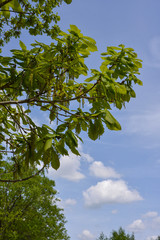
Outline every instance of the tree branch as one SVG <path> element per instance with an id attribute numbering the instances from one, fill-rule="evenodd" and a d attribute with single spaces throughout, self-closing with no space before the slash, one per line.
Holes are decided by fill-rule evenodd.
<path id="1" fill-rule="evenodd" d="M 85 92 L 83 92 L 78 96 L 73 98 L 67 99 L 51 100 L 53 101 L 47 100 L 49 101 L 45 100 L 42 100 L 35 98 L 37 97 L 32 98 L 28 98 L 28 99 L 13 101 L 15 100 L 4 101 L 0 102 L 0 105 L 6 105 L 11 104 L 9 105 L 13 104 L 17 104 L 30 103 L 34 102 L 47 103 L 54 104 L 60 102 L 65 102 L 77 100 L 77 99 L 85 97 L 84 95 L 86 94 L 94 88 L 99 82 L 99 80 L 97 80 L 96 83 L 94 83 L 92 87 Z"/>
<path id="2" fill-rule="evenodd" d="M 4 12 L 5 11 L 10 12 L 22 14 L 32 14 L 28 12 L 23 12 L 11 10 L 7 10 L 5 9 L 0 11 Z"/>
<path id="3" fill-rule="evenodd" d="M 15 182 L 13 183 L 18 182 L 20 182 L 25 181 L 38 175 L 40 174 L 38 173 L 41 173 L 44 169 L 46 165 L 44 165 L 41 169 L 34 174 L 28 177 L 21 179 L 12 180 L 8 179 L 6 180 L 5 178 L 4 180 L 0 179 L 0 182 Z"/>
<path id="4" fill-rule="evenodd" d="M 0 4 L 0 8 L 7 4 L 8 3 L 12 1 L 13 0 L 7 0 L 1 3 Z"/>

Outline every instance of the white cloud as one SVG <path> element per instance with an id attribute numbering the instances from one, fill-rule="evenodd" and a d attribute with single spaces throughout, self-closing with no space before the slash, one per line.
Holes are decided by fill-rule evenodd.
<path id="1" fill-rule="evenodd" d="M 157 216 L 159 217 L 155 217 L 153 220 L 155 226 L 156 224 L 157 228 L 158 226 L 160 230 L 160 216 Z"/>
<path id="2" fill-rule="evenodd" d="M 81 162 L 82 160 L 88 162 L 88 163 L 93 162 L 93 158 L 88 154 L 83 152 L 82 144 L 79 141 L 78 145 L 78 149 L 80 153 L 81 156 L 78 156 L 72 153 L 69 149 L 69 152 L 68 150 L 69 156 L 62 156 L 60 159 L 60 168 L 56 171 L 52 168 L 50 167 L 48 171 L 48 176 L 51 178 L 58 178 L 58 177 L 66 179 L 70 181 L 79 181 L 85 178 L 85 176 L 82 172 L 81 174 Z"/>
<path id="3" fill-rule="evenodd" d="M 112 209 L 112 214 L 117 214 L 118 212 L 118 210 L 114 209 L 113 211 Z"/>
<path id="4" fill-rule="evenodd" d="M 142 220 L 140 219 L 135 220 L 132 224 L 131 223 L 128 227 L 128 228 L 130 231 L 137 232 L 141 231 L 145 229 L 145 226 Z"/>
<path id="5" fill-rule="evenodd" d="M 94 240 L 95 238 L 93 234 L 88 230 L 84 230 L 80 236 L 79 234 L 79 239 L 84 240 Z"/>
<path id="6" fill-rule="evenodd" d="M 70 199 L 66 199 L 65 202 L 66 205 L 75 205 L 76 204 L 76 200 L 74 199 L 68 198 Z"/>
<path id="7" fill-rule="evenodd" d="M 65 200 L 60 199 L 60 201 L 56 203 L 59 205 L 59 207 L 64 208 L 72 207 L 72 206 L 76 205 L 77 201 L 74 199 L 70 198 Z"/>
<path id="8" fill-rule="evenodd" d="M 81 157 L 81 159 L 89 163 L 93 162 L 94 160 L 89 154 L 85 153 L 84 154 L 83 147 L 83 146 L 81 142 L 79 140 L 78 143 L 78 149 L 80 153 Z"/>
<path id="9" fill-rule="evenodd" d="M 142 219 L 135 220 L 133 223 L 128 226 L 128 230 L 132 231 L 133 232 L 139 232 L 144 230 L 147 229 L 153 230 L 154 232 L 158 230 L 159 232 L 160 228 L 160 217 L 156 211 L 150 211 L 146 213 L 147 214 L 142 215 Z M 146 240 L 155 240 L 156 238 L 156 236 L 154 236 L 146 238 Z"/>
<path id="10" fill-rule="evenodd" d="M 134 115 L 129 117 L 128 122 L 127 120 L 126 131 L 129 133 L 137 133 L 141 135 L 150 136 L 158 136 L 159 138 L 160 130 L 160 123 L 159 125 L 160 119 L 160 107 L 158 107 L 149 111 L 146 111 L 140 114 Z"/>
<path id="11" fill-rule="evenodd" d="M 80 152 L 82 160 L 84 160 L 90 163 L 91 162 L 93 162 L 93 159 L 90 155 L 83 152 L 82 153 L 80 149 Z"/>
<path id="12" fill-rule="evenodd" d="M 97 177 L 105 179 L 108 178 L 120 178 L 120 176 L 113 168 L 104 166 L 104 164 L 100 161 L 97 161 L 93 162 L 89 169 L 90 169 L 91 174 Z"/>
<path id="13" fill-rule="evenodd" d="M 142 198 L 136 190 L 130 190 L 126 184 L 123 180 L 111 181 L 113 180 L 107 180 L 99 182 L 96 184 L 98 185 L 92 186 L 90 188 L 83 192 L 83 196 L 85 201 L 85 205 L 88 207 L 98 207 L 104 204 L 113 203 L 128 203 L 130 202 L 142 200 Z"/>
<path id="14" fill-rule="evenodd" d="M 148 236 L 146 240 L 156 240 L 158 236 L 150 236 L 149 238 Z"/>
<path id="15" fill-rule="evenodd" d="M 154 211 L 149 211 L 151 212 L 147 212 L 144 216 L 145 217 L 154 218 L 152 217 L 157 217 L 158 215 L 158 213 Z"/>
<path id="16" fill-rule="evenodd" d="M 57 171 L 53 170 L 55 169 L 49 168 L 48 173 L 49 177 L 59 177 L 72 181 L 78 181 L 85 178 L 84 173 L 83 175 L 80 171 L 80 156 L 78 156 L 74 154 L 69 151 L 69 156 L 62 156 L 60 160 L 60 164 L 62 165 L 60 167 Z"/>

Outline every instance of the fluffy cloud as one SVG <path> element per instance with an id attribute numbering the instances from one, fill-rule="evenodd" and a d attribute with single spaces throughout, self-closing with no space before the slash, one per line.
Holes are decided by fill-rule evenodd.
<path id="1" fill-rule="evenodd" d="M 85 178 L 85 176 L 82 172 L 81 174 L 81 162 L 82 160 L 89 163 L 93 162 L 93 158 L 88 154 L 83 152 L 83 148 L 81 143 L 79 141 L 78 145 L 78 149 L 80 153 L 81 156 L 78 156 L 74 154 L 69 150 L 69 156 L 62 156 L 60 159 L 60 164 L 61 164 L 60 168 L 56 171 L 52 168 L 49 168 L 48 172 L 48 176 L 51 178 L 55 177 L 54 178 L 54 179 L 59 177 L 62 178 L 66 179 L 70 181 L 77 181 L 77 182 Z"/>
<path id="2" fill-rule="evenodd" d="M 160 228 L 160 217 L 157 212 L 153 211 L 150 211 L 146 213 L 147 214 L 142 215 L 142 219 L 139 219 L 132 222 L 134 223 L 132 223 L 128 226 L 128 230 L 132 232 L 138 232 L 148 229 L 155 231 L 153 233 L 158 230 L 159 232 Z M 158 237 L 156 236 L 153 236 L 146 238 L 146 240 L 154 240 Z"/>
<path id="3" fill-rule="evenodd" d="M 99 161 L 96 161 L 92 163 L 89 169 L 90 169 L 91 174 L 97 177 L 105 179 L 108 178 L 120 178 L 120 176 L 113 168 L 104 166 L 104 164 L 103 163 Z"/>
<path id="4" fill-rule="evenodd" d="M 94 234 L 90 234 L 92 233 L 88 230 L 84 230 L 80 236 L 79 234 L 79 239 L 84 240 L 93 240 L 96 238 L 92 235 Z"/>
<path id="5" fill-rule="evenodd" d="M 150 218 L 151 216 L 151 218 L 159 216 L 158 215 L 158 213 L 154 211 L 149 211 L 151 212 L 148 212 L 143 216 L 148 218 L 149 217 Z"/>
<path id="6" fill-rule="evenodd" d="M 69 156 L 62 156 L 60 160 L 61 165 L 59 169 L 56 172 L 54 169 L 50 168 L 48 172 L 49 177 L 59 177 L 72 181 L 78 181 L 85 178 L 84 173 L 83 175 L 80 171 L 80 156 L 77 156 L 69 151 Z"/>
<path id="7" fill-rule="evenodd" d="M 88 207 L 98 207 L 104 204 L 113 203 L 127 203 L 135 201 L 142 200 L 142 198 L 136 190 L 130 190 L 126 184 L 123 180 L 111 181 L 113 180 L 107 180 L 99 182 L 96 184 L 98 185 L 92 186 L 90 188 L 83 192 L 83 196 L 85 201 L 85 205 Z"/>
<path id="8" fill-rule="evenodd" d="M 145 229 L 145 226 L 142 220 L 140 219 L 135 220 L 132 224 L 131 223 L 128 227 L 128 228 L 130 231 L 137 232 L 141 231 Z"/>

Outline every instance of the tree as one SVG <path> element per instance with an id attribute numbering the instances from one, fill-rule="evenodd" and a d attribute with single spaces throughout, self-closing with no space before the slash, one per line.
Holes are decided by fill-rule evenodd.
<path id="1" fill-rule="evenodd" d="M 101 233 L 99 238 L 96 240 L 135 240 L 134 234 L 128 235 L 130 234 L 126 234 L 124 230 L 121 228 L 120 227 L 118 231 L 113 231 L 110 237 L 109 238 L 105 237 L 103 233 Z"/>
<path id="2" fill-rule="evenodd" d="M 104 234 L 103 232 L 102 232 L 97 240 L 108 240 L 108 239 Z"/>
<path id="3" fill-rule="evenodd" d="M 48 239 L 57 240 L 57 239 L 66 240 L 70 239 L 67 234 L 65 227 L 66 222 L 63 214 L 61 209 L 57 206 L 56 190 L 54 189 L 55 183 L 42 175 L 23 182 L 15 183 L 0 183 L 0 239 L 6 240 L 10 239 L 15 240 L 29 240 L 27 239 L 36 240 L 44 240 Z"/>
<path id="4" fill-rule="evenodd" d="M 58 169 L 60 165 L 59 159 L 61 155 L 68 155 L 68 148 L 75 154 L 80 155 L 77 149 L 78 145 L 78 139 L 82 140 L 79 135 L 83 131 L 87 132 L 90 139 L 95 140 L 101 136 L 104 132 L 106 127 L 111 130 L 120 130 L 121 126 L 111 113 L 113 107 L 120 109 L 136 95 L 133 89 L 133 84 L 143 85 L 138 78 L 139 70 L 142 66 L 141 62 L 132 48 L 127 48 L 123 45 L 107 47 L 107 51 L 101 54 L 102 62 L 100 70 L 94 69 L 89 70 L 84 60 L 89 56 L 91 52 L 97 51 L 96 43 L 94 39 L 83 35 L 75 25 L 71 25 L 67 33 L 60 31 L 55 25 L 51 27 L 50 20 L 46 17 L 52 15 L 51 22 L 59 20 L 52 12 L 53 8 L 60 4 L 61 1 L 36 0 L 32 1 L 27 1 L 7 0 L 0 3 L 1 11 L 1 33 L 4 25 L 10 23 L 11 29 L 3 39 L 3 43 L 10 40 L 12 36 L 19 37 L 22 28 L 28 29 L 30 34 L 36 35 L 45 33 L 52 38 L 52 43 L 48 45 L 38 42 L 32 43 L 29 50 L 21 40 L 20 45 L 21 49 L 15 49 L 11 50 L 12 56 L 0 56 L 0 149 L 1 169 L 1 173 L 5 175 L 5 169 L 3 163 L 9 155 L 12 165 L 13 178 L 0 180 L 11 182 L 25 180 L 33 176 L 23 177 L 21 174 L 32 166 L 43 163 L 42 169 L 47 168 L 51 165 L 54 169 Z M 36 110 L 47 112 L 51 123 L 57 122 L 54 127 L 47 125 L 43 121 L 42 125 L 38 126 L 32 117 L 32 113 Z M 86 77 L 84 81 L 79 80 L 82 75 Z M 72 0 L 65 0 L 69 4 Z M 15 29 L 19 29 L 17 34 Z M 12 14 L 16 14 L 15 18 Z"/>
<path id="5" fill-rule="evenodd" d="M 112 237 L 111 235 L 110 240 L 135 240 L 134 234 L 130 235 L 125 233 L 125 231 L 121 228 L 119 228 L 118 232 L 114 231 L 112 233 Z"/>

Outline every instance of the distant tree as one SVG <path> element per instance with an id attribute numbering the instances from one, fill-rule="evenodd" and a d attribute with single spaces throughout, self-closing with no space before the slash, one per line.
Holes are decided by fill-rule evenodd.
<path id="1" fill-rule="evenodd" d="M 158 236 L 156 240 L 160 240 L 160 236 Z"/>
<path id="2" fill-rule="evenodd" d="M 135 240 L 134 234 L 128 235 L 130 234 L 126 234 L 124 230 L 121 228 L 117 231 L 114 231 L 112 232 L 110 237 L 108 239 L 102 232 L 100 235 L 98 239 L 96 240 Z"/>
<path id="3" fill-rule="evenodd" d="M 97 240 L 109 240 L 104 234 L 103 232 L 102 232 Z"/>
<path id="4" fill-rule="evenodd" d="M 62 211 L 57 205 L 56 190 L 54 189 L 55 183 L 47 178 L 43 176 L 36 176 L 36 177 L 23 182 L 15 183 L 0 183 L 0 239 L 7 240 L 66 240 L 70 239 L 65 228 L 66 221 Z"/>
<path id="5" fill-rule="evenodd" d="M 130 234 L 126 234 L 124 230 L 121 228 L 117 231 L 113 231 L 111 236 L 109 240 L 135 240 L 134 234 L 128 235 Z"/>

